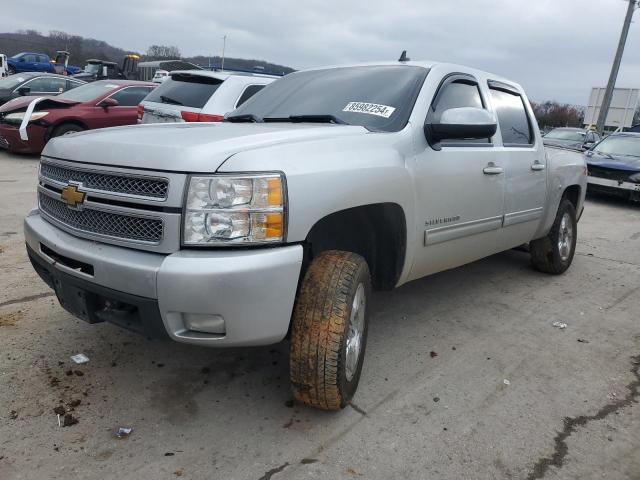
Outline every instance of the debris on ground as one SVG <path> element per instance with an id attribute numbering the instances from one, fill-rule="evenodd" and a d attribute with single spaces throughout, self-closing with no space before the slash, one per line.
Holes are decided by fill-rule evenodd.
<path id="1" fill-rule="evenodd" d="M 67 412 L 64 416 L 62 424 L 63 427 L 69 427 L 71 426 L 79 423 L 79 420 L 71 414 Z"/>
<path id="2" fill-rule="evenodd" d="M 352 476 L 360 476 L 363 475 L 355 470 L 356 469 L 351 468 L 347 468 L 346 471 L 346 473 Z"/>
<path id="3" fill-rule="evenodd" d="M 57 406 L 53 409 L 53 411 L 54 413 L 58 415 L 64 415 L 66 412 L 65 408 L 61 405 Z"/>
<path id="4" fill-rule="evenodd" d="M 439 397 L 435 397 L 434 396 L 433 401 L 437 403 L 438 401 L 439 403 L 440 399 Z"/>
<path id="5" fill-rule="evenodd" d="M 75 370 L 74 372 L 76 376 L 83 376 L 84 374 L 85 373 L 80 370 Z"/>
<path id="6" fill-rule="evenodd" d="M 167 457 L 169 456 L 173 456 L 176 454 L 173 452 L 167 452 L 163 455 Z"/>
<path id="7" fill-rule="evenodd" d="M 72 408 L 76 408 L 77 407 L 81 404 L 81 400 L 79 399 L 75 399 L 71 401 L 67 404 L 67 405 Z"/>
<path id="8" fill-rule="evenodd" d="M 50 386 L 52 387 L 56 387 L 59 383 L 60 382 L 58 378 L 57 377 L 53 377 L 51 378 L 50 379 Z"/>
<path id="9" fill-rule="evenodd" d="M 13 419 L 17 419 L 18 415 L 18 412 L 15 410 L 11 410 L 9 414 L 9 418 L 13 420 Z"/>
<path id="10" fill-rule="evenodd" d="M 302 464 L 312 464 L 318 462 L 318 459 L 312 458 L 304 458 L 299 462 Z"/>
<path id="11" fill-rule="evenodd" d="M 591 343 L 588 340 L 580 338 L 579 338 L 576 340 L 580 343 Z"/>
<path id="12" fill-rule="evenodd" d="M 503 380 L 504 385 L 511 385 L 511 384 L 510 380 L 506 379 Z"/>
<path id="13" fill-rule="evenodd" d="M 567 324 L 562 322 L 554 322 L 552 325 L 557 328 L 562 329 L 563 329 L 567 328 Z"/>
<path id="14" fill-rule="evenodd" d="M 434 351 L 431 351 L 430 353 L 430 357 L 433 358 L 437 357 L 438 355 L 438 353 Z"/>
<path id="15" fill-rule="evenodd" d="M 87 363 L 89 362 L 89 358 L 85 355 L 81 353 L 80 353 L 70 357 L 72 361 L 73 361 L 77 364 L 82 364 Z"/>
<path id="16" fill-rule="evenodd" d="M 133 429 L 133 427 L 119 427 L 119 428 L 116 434 L 117 438 L 124 438 L 128 437 L 131 433 Z"/>
<path id="17" fill-rule="evenodd" d="M 65 372 L 67 376 L 72 376 L 73 374 L 73 370 L 70 369 Z"/>
<path id="18" fill-rule="evenodd" d="M 179 469 L 175 471 L 174 470 L 174 475 L 179 476 L 177 477 L 181 477 L 184 473 L 184 470 L 183 469 Z"/>

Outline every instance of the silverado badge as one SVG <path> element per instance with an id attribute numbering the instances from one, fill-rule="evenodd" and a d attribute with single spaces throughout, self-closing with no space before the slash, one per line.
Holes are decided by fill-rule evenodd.
<path id="1" fill-rule="evenodd" d="M 62 200 L 66 202 L 69 207 L 77 208 L 83 204 L 85 197 L 85 192 L 79 191 L 77 185 L 70 184 L 62 189 L 61 196 Z"/>

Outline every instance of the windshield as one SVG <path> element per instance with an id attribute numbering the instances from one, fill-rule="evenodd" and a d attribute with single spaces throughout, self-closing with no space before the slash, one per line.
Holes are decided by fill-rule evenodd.
<path id="1" fill-rule="evenodd" d="M 622 135 L 613 135 L 606 138 L 597 145 L 593 150 L 597 153 L 605 155 L 618 155 L 640 157 L 640 136 Z"/>
<path id="2" fill-rule="evenodd" d="M 95 74 L 101 71 L 101 65 L 99 64 L 90 63 L 85 66 L 84 71 L 88 73 Z"/>
<path id="3" fill-rule="evenodd" d="M 25 76 L 19 74 L 13 75 L 0 79 L 0 89 L 12 89 L 25 82 L 27 79 Z"/>
<path id="4" fill-rule="evenodd" d="M 290 74 L 270 84 L 240 107 L 227 116 L 231 121 L 235 115 L 239 118 L 251 118 L 255 121 L 329 121 L 362 126 L 371 130 L 390 131 L 399 131 L 406 125 L 417 96 L 429 70 L 420 67 L 401 65 L 383 66 L 346 67 L 307 71 Z M 300 118 L 290 120 L 291 116 Z"/>
<path id="5" fill-rule="evenodd" d="M 98 98 L 108 93 L 119 86 L 108 81 L 99 81 L 79 86 L 58 96 L 58 98 L 80 102 L 84 103 Z"/>
<path id="6" fill-rule="evenodd" d="M 582 131 L 570 130 L 558 129 L 554 129 L 545 135 L 545 138 L 550 139 L 566 140 L 578 142 L 583 142 L 585 138 L 586 133 Z"/>

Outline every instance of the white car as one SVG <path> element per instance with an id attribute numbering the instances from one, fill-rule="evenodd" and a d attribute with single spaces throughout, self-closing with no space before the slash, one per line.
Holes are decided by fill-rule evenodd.
<path id="1" fill-rule="evenodd" d="M 138 118 L 140 123 L 211 122 L 218 122 L 223 120 L 225 114 L 235 109 L 267 85 L 280 77 L 261 74 L 222 72 L 217 72 L 202 70 L 172 71 L 169 77 L 157 88 L 143 100 L 138 109 Z"/>
<path id="2" fill-rule="evenodd" d="M 169 77 L 169 73 L 167 70 L 163 70 L 159 69 L 155 73 L 152 79 L 153 84 L 154 83 L 162 83 Z"/>

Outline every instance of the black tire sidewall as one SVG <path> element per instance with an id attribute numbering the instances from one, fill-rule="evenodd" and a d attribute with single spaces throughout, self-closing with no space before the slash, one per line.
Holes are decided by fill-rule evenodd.
<path id="1" fill-rule="evenodd" d="M 371 283 L 369 273 L 366 262 L 362 259 L 355 276 L 349 293 L 348 302 L 349 307 L 345 321 L 345 326 L 341 340 L 338 371 L 338 384 L 341 394 L 341 408 L 344 408 L 351 400 L 357 389 L 364 361 L 367 341 L 369 321 L 371 308 Z M 350 381 L 347 380 L 346 371 L 346 343 L 353 302 L 358 286 L 362 282 L 365 292 L 365 311 L 362 344 L 357 367 L 355 373 Z"/>
<path id="2" fill-rule="evenodd" d="M 571 264 L 575 253 L 577 238 L 577 221 L 575 209 L 572 203 L 565 199 L 560 204 L 557 215 L 549 235 L 551 242 L 553 263 L 556 270 L 561 273 L 567 270 Z M 572 243 L 568 259 L 563 261 L 557 246 L 560 233 L 560 226 L 562 218 L 566 213 L 568 213 L 572 223 L 573 233 Z"/>
<path id="3" fill-rule="evenodd" d="M 67 123 L 69 124 L 63 124 L 55 128 L 52 133 L 51 138 L 59 137 L 69 132 L 79 132 L 84 130 L 83 128 L 77 125 Z"/>

